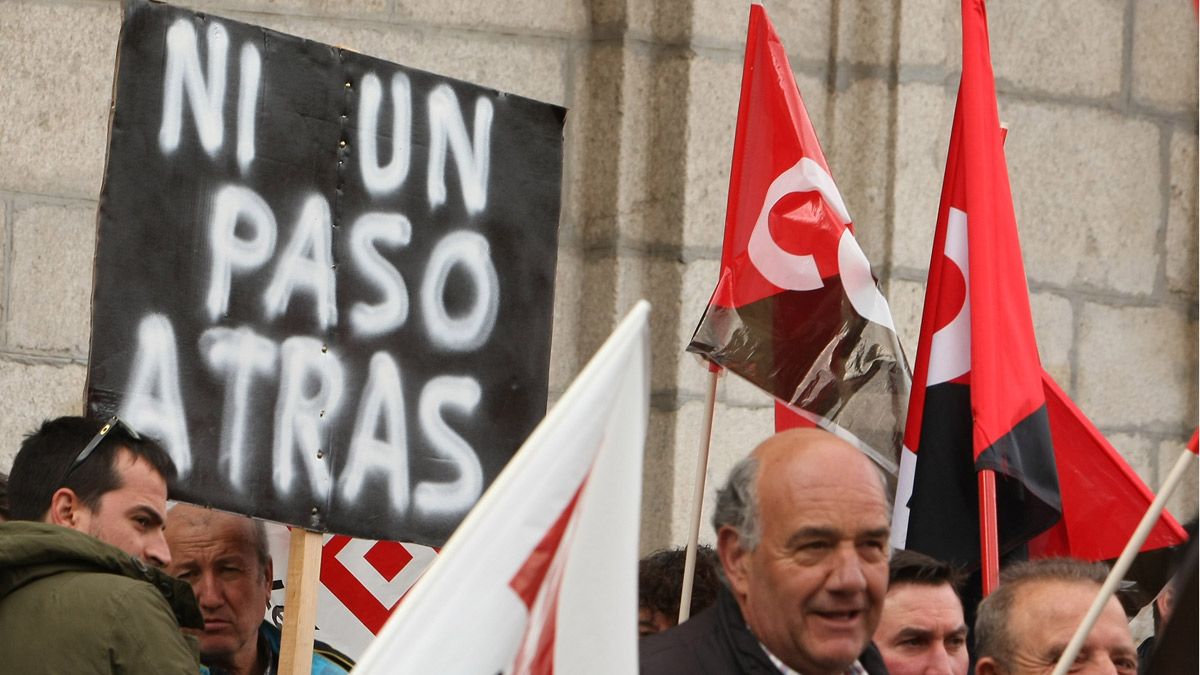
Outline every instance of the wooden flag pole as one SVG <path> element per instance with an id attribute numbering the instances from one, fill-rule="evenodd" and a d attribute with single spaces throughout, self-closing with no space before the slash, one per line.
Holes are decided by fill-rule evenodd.
<path id="1" fill-rule="evenodd" d="M 995 472 L 991 470 L 984 470 L 978 473 L 981 561 L 982 596 L 987 597 L 999 584 L 998 524 L 997 520 Z M 1001 145 L 1005 143 L 1009 130 L 1007 124 L 1002 121 L 1000 125 Z"/>
<path id="2" fill-rule="evenodd" d="M 323 534 L 293 527 L 290 533 L 289 557 L 279 664 L 279 674 L 284 675 L 310 675 L 314 640 L 317 587 L 320 571 L 320 556 Z"/>
<path id="3" fill-rule="evenodd" d="M 994 470 L 983 470 L 978 473 L 982 587 L 983 597 L 987 597 L 999 584 L 998 530 L 996 504 L 996 487 Z"/>
<path id="4" fill-rule="evenodd" d="M 1165 507 L 1166 502 L 1174 492 L 1187 472 L 1194 454 L 1190 449 L 1185 449 L 1174 466 L 1118 559 L 1107 577 L 1091 607 L 1058 661 L 1052 675 L 1064 675 L 1073 663 L 1088 635 L 1122 580 L 1125 574 L 1158 520 Z"/>
<path id="5" fill-rule="evenodd" d="M 702 509 L 711 439 L 711 433 L 715 407 L 716 392 L 720 367 L 709 363 L 709 379 L 696 468 L 692 501 L 691 524 L 686 552 L 684 572 L 681 593 L 678 622 L 683 623 L 689 618 Z"/>

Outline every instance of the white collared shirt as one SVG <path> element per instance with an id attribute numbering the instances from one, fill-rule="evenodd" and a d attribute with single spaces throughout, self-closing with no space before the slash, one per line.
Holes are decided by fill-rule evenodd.
<path id="1" fill-rule="evenodd" d="M 779 670 L 782 675 L 804 675 L 790 667 L 777 657 L 760 642 L 759 644 L 770 660 Z M 845 671 L 845 675 L 868 675 L 864 667 L 857 660 Z"/>

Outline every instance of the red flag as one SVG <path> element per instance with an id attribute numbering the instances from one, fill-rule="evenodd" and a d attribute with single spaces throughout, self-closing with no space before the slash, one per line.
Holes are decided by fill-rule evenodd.
<path id="1" fill-rule="evenodd" d="M 1050 527 L 1060 516 L 1061 507 L 1042 380 L 1004 155 L 989 51 L 985 8 L 982 0 L 963 0 L 963 66 L 936 229 L 906 429 L 893 527 L 893 544 L 973 566 L 979 564 L 979 533 L 977 471 L 992 469 L 997 475 L 997 509 L 1001 552 L 1010 550 Z"/>
<path id="2" fill-rule="evenodd" d="M 894 474 L 899 447 L 908 382 L 907 368 L 894 331 L 890 310 L 871 273 L 870 265 L 854 237 L 852 221 L 834 181 L 802 101 L 784 49 L 761 4 L 751 6 L 739 111 L 731 173 L 720 280 L 688 349 L 736 373 L 773 395 L 797 414 L 848 439 Z"/>
<path id="3" fill-rule="evenodd" d="M 1029 543 L 1029 557 L 1069 557 L 1095 561 L 1113 559 L 1119 556 L 1155 497 L 1126 462 L 1048 374 L 1042 373 L 1062 499 L 1063 517 L 1059 523 Z M 1186 534 L 1172 516 L 1165 510 L 1141 549 L 1145 551 L 1186 542 Z"/>

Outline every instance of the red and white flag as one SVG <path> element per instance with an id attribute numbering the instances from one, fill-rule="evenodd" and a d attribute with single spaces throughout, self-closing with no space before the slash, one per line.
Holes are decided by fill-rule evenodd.
<path id="1" fill-rule="evenodd" d="M 983 0 L 962 0 L 963 65 L 931 260 L 893 522 L 893 545 L 970 565 L 979 564 L 980 550 L 977 471 L 989 469 L 996 473 L 1000 554 L 1027 543 L 1030 557 L 1068 556 L 1099 561 L 1118 556 L 1154 497 L 1142 481 L 1041 367 L 1037 351 L 999 121 Z M 1143 549 L 1182 542 L 1183 531 L 1165 511 Z"/>
<path id="2" fill-rule="evenodd" d="M 620 325 L 489 488 L 359 661 L 355 674 L 430 673 L 480 674 L 628 673 L 637 672 L 637 574 L 642 458 L 649 406 L 648 304 L 640 302 Z"/>
<path id="3" fill-rule="evenodd" d="M 893 523 L 893 545 L 974 567 L 980 561 L 980 544 L 977 472 L 988 468 L 996 473 L 1000 554 L 1014 549 L 1059 521 L 1061 503 L 1038 355 L 1003 148 L 989 48 L 985 7 L 982 0 L 962 0 L 962 73 L 951 135 L 915 363 Z"/>
<path id="4" fill-rule="evenodd" d="M 845 438 L 895 475 L 910 379 L 887 302 L 879 290 L 868 261 L 855 238 L 850 215 L 835 184 L 799 92 L 784 47 L 760 4 L 751 5 L 719 282 L 688 348 L 765 390 L 794 413 Z"/>

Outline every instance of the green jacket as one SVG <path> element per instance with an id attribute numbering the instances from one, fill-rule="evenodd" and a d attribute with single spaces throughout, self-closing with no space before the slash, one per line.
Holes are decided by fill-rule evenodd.
<path id="1" fill-rule="evenodd" d="M 123 673 L 196 674 L 199 670 L 196 642 L 180 633 L 180 625 L 201 629 L 203 622 L 190 586 L 144 564 L 121 551 L 92 537 L 67 528 L 39 523 L 15 521 L 0 524 L 0 669 L 5 672 L 75 675 Z"/>

